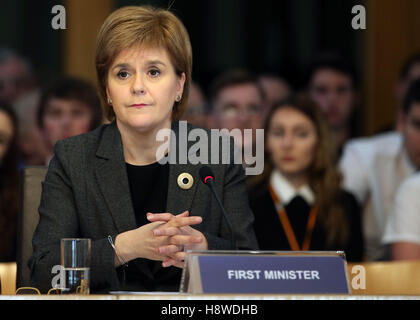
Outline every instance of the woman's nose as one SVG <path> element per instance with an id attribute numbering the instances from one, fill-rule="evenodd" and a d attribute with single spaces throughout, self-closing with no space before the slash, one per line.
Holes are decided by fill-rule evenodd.
<path id="1" fill-rule="evenodd" d="M 287 148 L 289 148 L 293 146 L 294 139 L 293 138 L 291 135 L 285 135 L 283 139 L 283 141 L 282 145 Z"/>
<path id="2" fill-rule="evenodd" d="M 142 95 L 146 92 L 144 83 L 143 79 L 141 75 L 137 73 L 133 80 L 132 85 L 132 93 L 135 95 Z"/>

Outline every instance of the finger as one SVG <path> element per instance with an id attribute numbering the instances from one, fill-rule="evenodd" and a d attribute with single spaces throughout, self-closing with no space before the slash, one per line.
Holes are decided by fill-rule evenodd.
<path id="1" fill-rule="evenodd" d="M 189 211 L 184 211 L 183 213 L 176 215 L 176 216 L 170 213 L 152 213 L 148 212 L 146 215 L 148 220 L 152 222 L 157 221 L 163 221 L 167 222 L 171 220 L 172 218 L 177 217 L 185 217 L 189 215 Z"/>
<path id="2" fill-rule="evenodd" d="M 148 212 L 146 215 L 147 218 L 150 222 L 161 221 L 167 222 L 172 219 L 173 215 L 170 213 L 152 213 Z"/>
<path id="3" fill-rule="evenodd" d="M 159 247 L 158 248 L 159 255 L 160 254 L 171 256 L 181 251 L 182 251 L 183 247 L 184 246 L 171 244 L 172 245 L 167 245 Z"/>
<path id="4" fill-rule="evenodd" d="M 163 267 L 176 266 L 174 267 L 184 268 L 184 261 L 182 260 L 180 261 L 176 259 L 170 258 L 170 259 L 163 261 L 162 264 Z"/>
<path id="5" fill-rule="evenodd" d="M 181 235 L 176 235 L 169 238 L 169 242 L 170 244 L 179 245 L 183 245 L 185 246 L 191 244 L 195 244 L 200 243 L 203 241 L 203 237 L 201 236 Z"/>
<path id="6" fill-rule="evenodd" d="M 175 227 L 160 227 L 162 228 L 154 229 L 153 231 L 153 235 L 156 236 L 173 236 L 179 234 L 180 232 L 179 228 Z"/>
<path id="7" fill-rule="evenodd" d="M 175 266 L 182 268 L 184 264 L 184 262 L 179 262 L 175 260 L 171 259 L 167 260 L 162 262 L 162 266 L 166 268 L 166 267 Z"/>
<path id="8" fill-rule="evenodd" d="M 178 217 L 177 215 L 177 217 L 169 221 L 168 224 L 169 225 L 180 228 L 181 227 L 182 227 L 199 224 L 202 222 L 202 217 L 198 216 L 182 217 Z"/>

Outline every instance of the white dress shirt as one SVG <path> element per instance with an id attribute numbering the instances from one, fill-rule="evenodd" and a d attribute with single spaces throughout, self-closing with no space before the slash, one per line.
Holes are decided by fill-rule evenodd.
<path id="1" fill-rule="evenodd" d="M 274 169 L 270 177 L 270 183 L 277 195 L 281 200 L 283 206 L 287 205 L 294 197 L 298 195 L 302 196 L 309 205 L 312 205 L 315 201 L 315 196 L 308 184 L 306 184 L 297 189 L 282 175 L 280 171 Z"/>
<path id="2" fill-rule="evenodd" d="M 420 172 L 407 178 L 401 185 L 396 195 L 394 209 L 389 218 L 385 231 L 383 242 L 387 244 L 398 242 L 412 242 L 420 245 Z"/>
<path id="3" fill-rule="evenodd" d="M 375 136 L 370 138 L 355 139 L 346 144 L 340 162 L 340 167 L 344 177 L 343 188 L 353 193 L 363 207 L 363 217 L 362 221 L 365 244 L 365 255 L 368 260 L 379 260 L 385 258 L 387 254 L 386 246 L 382 245 L 382 240 L 384 233 L 387 220 L 391 213 L 394 205 L 394 200 L 396 192 L 403 180 L 415 172 L 414 166 L 410 163 L 403 144 L 403 138 L 401 134 L 397 132 L 393 132 Z"/>

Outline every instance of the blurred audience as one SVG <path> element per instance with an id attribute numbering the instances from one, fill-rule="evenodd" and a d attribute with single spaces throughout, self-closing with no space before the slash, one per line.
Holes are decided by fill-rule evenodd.
<path id="1" fill-rule="evenodd" d="M 240 130 L 233 130 L 232 134 L 238 146 L 251 145 L 255 143 L 255 130 L 262 128 L 263 122 L 265 98 L 264 93 L 256 78 L 251 74 L 244 70 L 231 70 L 222 74 L 213 81 L 210 91 L 210 103 L 214 120 L 214 126 L 217 128 L 225 128 L 230 131 L 236 128 Z M 252 139 L 244 134 L 244 129 L 252 129 Z M 241 141 L 240 145 L 237 141 Z"/>
<path id="2" fill-rule="evenodd" d="M 205 96 L 200 86 L 196 82 L 192 82 L 189 92 L 188 103 L 181 120 L 185 120 L 194 125 L 204 128 L 211 128 L 212 125 L 211 120 L 211 116 L 208 110 Z"/>
<path id="3" fill-rule="evenodd" d="M 0 99 L 1 99 L 12 106 L 17 116 L 19 124 L 19 145 L 22 152 L 22 159 L 25 165 L 41 165 L 46 154 L 46 149 L 43 143 L 41 135 L 35 123 L 35 111 L 38 103 L 39 95 L 36 78 L 29 62 L 11 49 L 4 48 L 0 50 Z"/>
<path id="4" fill-rule="evenodd" d="M 400 76 L 399 80 L 396 86 L 396 95 L 398 106 L 398 113 L 397 120 L 395 126 L 396 130 L 401 130 L 403 114 L 403 101 L 409 87 L 412 82 L 417 79 L 420 79 L 420 53 L 417 53 L 406 60 L 401 69 Z"/>
<path id="5" fill-rule="evenodd" d="M 328 125 L 313 102 L 308 99 L 292 98 L 274 105 L 267 118 L 265 128 L 266 165 L 259 181 L 254 181 L 249 193 L 251 207 L 255 216 L 254 226 L 261 250 L 344 250 L 348 261 L 361 261 L 363 253 L 363 241 L 359 206 L 354 197 L 340 188 L 340 174 L 334 163 L 335 149 Z"/>
<path id="6" fill-rule="evenodd" d="M 319 56 L 315 59 L 310 67 L 307 82 L 307 89 L 309 95 L 321 109 L 327 120 L 332 130 L 337 143 L 338 152 L 338 156 L 341 154 L 342 148 L 347 140 L 358 135 L 358 131 L 355 116 L 355 110 L 357 103 L 358 97 L 356 93 L 356 73 L 352 65 L 339 56 L 331 53 L 327 53 Z"/>
<path id="7" fill-rule="evenodd" d="M 53 147 L 58 140 L 85 133 L 98 127 L 102 122 L 102 111 L 99 97 L 94 87 L 89 83 L 81 79 L 70 77 L 65 77 L 54 81 L 52 84 L 45 87 L 41 95 L 37 116 L 37 122 L 40 129 L 48 150 L 47 156 L 44 160 L 44 164 L 47 166 L 53 155 Z"/>
<path id="8" fill-rule="evenodd" d="M 12 50 L 4 48 L 0 49 L 0 101 L 9 104 L 13 103 L 20 97 L 31 91 L 35 85 L 35 81 L 30 64 Z"/>
<path id="9" fill-rule="evenodd" d="M 20 196 L 18 168 L 19 153 L 18 142 L 18 120 L 12 108 L 6 104 L 0 103 L 0 262 L 16 261 L 17 218 L 18 218 Z"/>
<path id="10" fill-rule="evenodd" d="M 263 73 L 258 76 L 258 81 L 260 85 L 264 92 L 266 100 L 264 113 L 264 117 L 269 114 L 270 109 L 274 103 L 284 100 L 292 94 L 292 89 L 289 83 L 283 78 L 273 73 Z"/>
<path id="11" fill-rule="evenodd" d="M 344 177 L 344 188 L 353 193 L 364 208 L 363 217 L 364 234 L 366 246 L 366 255 L 369 260 L 386 260 L 390 258 L 388 247 L 381 243 L 387 221 L 394 205 L 394 200 L 396 191 L 403 180 L 411 175 L 420 168 L 420 80 L 416 80 L 409 88 L 403 103 L 401 122 L 401 132 L 391 132 L 368 138 L 355 139 L 349 142 L 344 149 L 343 155 L 340 164 Z"/>
<path id="12" fill-rule="evenodd" d="M 401 185 L 396 193 L 394 209 L 389 218 L 386 227 L 383 242 L 391 245 L 391 258 L 394 260 L 420 260 L 420 180 L 420 172 L 407 178 Z"/>

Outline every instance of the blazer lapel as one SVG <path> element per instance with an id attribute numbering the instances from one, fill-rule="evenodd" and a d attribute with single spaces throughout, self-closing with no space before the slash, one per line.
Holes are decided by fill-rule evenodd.
<path id="1" fill-rule="evenodd" d="M 105 129 L 96 154 L 98 163 L 96 167 L 96 176 L 98 184 L 108 206 L 118 232 L 121 233 L 136 228 L 135 216 L 131 198 L 123 152 L 121 138 L 115 122 Z"/>
<path id="2" fill-rule="evenodd" d="M 199 173 L 198 175 L 199 166 L 190 164 L 179 164 L 180 155 L 180 149 L 182 149 L 182 144 L 185 143 L 187 146 L 187 150 L 181 150 L 185 152 L 190 148 L 192 142 L 188 142 L 187 136 L 188 132 L 187 127 L 184 122 L 180 125 L 179 121 L 172 124 L 172 130 L 175 132 L 176 140 L 173 144 L 171 142 L 171 153 L 175 148 L 177 157 L 177 163 L 169 165 L 169 171 L 168 190 L 166 212 L 168 212 L 176 215 L 188 210 L 193 214 L 191 211 L 193 199 L 199 182 Z M 182 173 L 187 173 L 191 175 L 194 181 L 190 189 L 182 189 L 178 183 L 178 178 Z M 184 139 L 184 143 L 180 140 Z"/>
<path id="3" fill-rule="evenodd" d="M 106 128 L 96 154 L 98 163 L 96 167 L 96 176 L 98 183 L 100 189 L 108 206 L 118 233 L 120 233 L 137 228 L 128 180 L 121 139 L 118 129 L 114 121 L 110 126 Z M 139 271 L 143 273 L 149 278 L 153 278 L 150 268 L 144 259 L 137 259 L 132 262 Z"/>
<path id="4" fill-rule="evenodd" d="M 199 178 L 199 166 L 190 164 L 179 164 L 179 157 L 182 141 L 180 144 L 180 139 L 186 139 L 184 143 L 187 143 L 187 151 L 192 143 L 187 141 L 187 136 L 183 136 L 184 133 L 188 134 L 186 126 L 180 128 L 179 122 L 174 122 L 171 129 L 175 132 L 176 140 L 171 142 L 170 152 L 176 151 L 177 159 L 176 164 L 170 164 L 169 168 L 168 191 L 166 208 L 166 212 L 176 215 L 188 210 L 192 216 L 195 212 L 191 212 L 192 204 L 197 188 L 197 184 L 200 183 Z M 183 173 L 187 173 L 191 175 L 194 180 L 190 189 L 182 189 L 178 184 L 178 176 Z M 153 268 L 153 273 L 155 274 L 163 268 L 160 264 L 155 264 Z M 174 267 L 168 272 L 172 273 L 176 273 L 178 270 Z"/>

